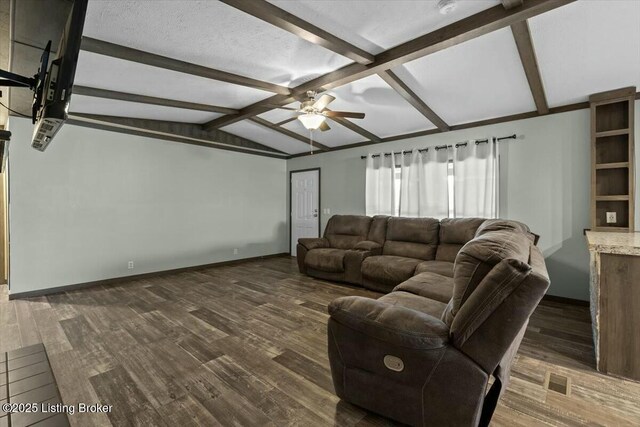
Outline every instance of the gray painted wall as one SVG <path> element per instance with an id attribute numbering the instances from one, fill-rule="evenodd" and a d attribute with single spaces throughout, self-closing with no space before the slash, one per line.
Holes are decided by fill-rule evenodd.
<path id="1" fill-rule="evenodd" d="M 22 292 L 130 275 L 284 252 L 288 249 L 285 199 L 286 161 L 68 125 L 64 126 L 44 154 L 30 148 L 32 125 L 28 119 L 11 118 L 10 129 L 13 134 L 9 154 L 10 192 L 10 284 L 12 293 Z M 134 260 L 134 270 L 127 269 L 128 260 Z"/>
<path id="2" fill-rule="evenodd" d="M 321 212 L 328 208 L 332 212 L 321 216 L 323 229 L 331 214 L 365 214 L 365 162 L 360 156 L 369 153 L 384 152 L 446 144 L 492 136 L 503 136 L 515 133 L 525 138 L 501 144 L 501 216 L 526 222 L 541 238 L 539 244 L 545 255 L 552 282 L 549 293 L 553 295 L 588 300 L 589 257 L 582 230 L 590 226 L 589 200 L 590 196 L 590 144 L 589 109 L 577 111 L 405 140 L 291 159 L 287 163 L 288 171 L 317 167 L 321 167 Z M 636 101 L 636 135 L 640 135 L 640 102 Z M 636 224 L 640 227 L 640 209 L 636 208 Z M 637 162 L 640 166 L 640 146 L 636 151 Z"/>

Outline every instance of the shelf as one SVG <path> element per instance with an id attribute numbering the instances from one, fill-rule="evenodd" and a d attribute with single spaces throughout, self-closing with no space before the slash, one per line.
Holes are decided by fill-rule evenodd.
<path id="1" fill-rule="evenodd" d="M 629 134 L 623 135 L 615 135 L 598 138 L 595 139 L 595 156 L 596 164 L 612 163 L 629 162 L 629 156 L 630 152 L 629 147 Z"/>
<path id="2" fill-rule="evenodd" d="M 629 166 L 629 162 L 614 162 L 612 163 L 600 163 L 595 165 L 596 169 L 609 169 L 624 168 L 628 168 Z"/>
<path id="3" fill-rule="evenodd" d="M 633 102 L 631 96 L 629 99 L 621 100 L 613 100 L 609 103 L 600 103 L 595 106 L 595 136 L 605 136 L 611 132 L 614 134 L 620 134 L 619 132 L 624 129 L 628 130 L 633 127 L 631 118 L 629 113 L 633 108 Z"/>
<path id="4" fill-rule="evenodd" d="M 628 201 L 629 199 L 629 195 L 608 195 L 604 196 L 596 196 L 596 201 Z"/>
<path id="5" fill-rule="evenodd" d="M 619 129 L 600 132 L 596 132 L 595 135 L 596 138 L 613 136 L 629 134 L 630 132 L 629 128 L 625 128 L 623 129 Z"/>
<path id="6" fill-rule="evenodd" d="M 592 229 L 606 231 L 629 231 L 634 229 L 634 146 L 635 88 L 624 88 L 590 96 L 591 119 L 591 144 L 592 154 L 591 196 Z M 607 223 L 607 217 L 615 215 L 615 222 Z"/>

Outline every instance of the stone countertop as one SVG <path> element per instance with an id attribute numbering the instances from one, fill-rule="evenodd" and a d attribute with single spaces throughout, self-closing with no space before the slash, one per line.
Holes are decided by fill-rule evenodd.
<path id="1" fill-rule="evenodd" d="M 640 232 L 631 233 L 625 232 L 609 232 L 587 231 L 586 234 L 586 238 L 589 250 L 602 253 L 608 253 L 626 255 L 635 255 L 640 256 Z"/>

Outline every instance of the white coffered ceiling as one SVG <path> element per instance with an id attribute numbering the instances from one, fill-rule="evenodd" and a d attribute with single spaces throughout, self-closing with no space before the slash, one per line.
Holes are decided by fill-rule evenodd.
<path id="1" fill-rule="evenodd" d="M 640 1 L 636 0 L 616 1 L 617 0 L 599 1 L 588 0 L 570 4 L 551 13 L 541 15 L 530 20 L 533 41 L 535 45 L 542 76 L 550 106 L 558 106 L 587 100 L 589 94 L 627 86 L 640 87 Z"/>
<path id="2" fill-rule="evenodd" d="M 90 0 L 84 32 L 85 36 L 291 88 L 309 80 L 353 63 L 350 59 L 314 44 L 226 4 L 215 1 L 178 1 Z M 590 93 L 626 86 L 640 86 L 640 1 L 589 0 L 576 2 L 550 11 L 528 20 L 549 107 L 555 107 L 585 101 Z M 537 110 L 510 28 L 504 28 L 396 67 L 391 70 L 448 125 L 452 126 Z M 455 13 L 444 16 L 438 12 L 437 1 L 366 0 L 358 1 L 268 0 L 274 5 L 374 55 L 492 7 L 501 5 L 499 0 L 459 0 Z M 147 96 L 238 109 L 269 98 L 273 93 L 83 51 L 80 56 L 76 77 L 77 85 Z M 351 121 L 379 138 L 435 129 L 435 125 L 411 105 L 376 74 L 328 91 L 337 98 L 329 108 L 366 113 L 365 119 Z M 70 110 L 75 112 L 203 124 L 222 114 L 75 95 Z M 249 120 L 243 120 L 220 129 L 290 154 L 308 152 L 308 144 Z M 313 139 L 330 148 L 367 141 L 366 137 L 329 120 L 330 131 L 313 133 Z M 293 112 L 275 109 L 258 116 L 275 124 L 290 117 Z M 307 139 L 310 135 L 297 120 L 281 126 Z"/>
<path id="3" fill-rule="evenodd" d="M 505 28 L 403 65 L 394 70 L 418 95 L 448 123 L 459 124 L 535 110 L 535 106 L 511 31 Z"/>

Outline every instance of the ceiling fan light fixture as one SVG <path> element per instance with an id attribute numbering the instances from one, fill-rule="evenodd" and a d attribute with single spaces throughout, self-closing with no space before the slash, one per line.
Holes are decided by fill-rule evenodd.
<path id="1" fill-rule="evenodd" d="M 324 115 L 310 112 L 302 115 L 298 116 L 298 118 L 305 128 L 309 130 L 317 130 L 327 118 Z"/>
<path id="2" fill-rule="evenodd" d="M 439 0 L 437 5 L 439 10 L 440 14 L 445 15 L 449 14 L 454 11 L 457 7 L 457 5 L 456 0 Z"/>

